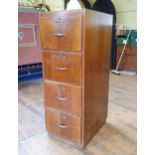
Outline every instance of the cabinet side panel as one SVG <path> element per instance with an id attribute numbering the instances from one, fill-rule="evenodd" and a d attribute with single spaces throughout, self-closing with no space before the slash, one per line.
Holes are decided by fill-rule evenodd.
<path id="1" fill-rule="evenodd" d="M 86 11 L 85 32 L 85 42 L 84 65 L 84 117 L 83 121 L 84 133 L 84 144 L 85 146 L 103 124 L 105 121 L 107 116 L 108 100 L 109 79 L 110 57 L 111 46 L 112 26 L 112 16 L 110 15 L 97 12 L 89 10 Z"/>

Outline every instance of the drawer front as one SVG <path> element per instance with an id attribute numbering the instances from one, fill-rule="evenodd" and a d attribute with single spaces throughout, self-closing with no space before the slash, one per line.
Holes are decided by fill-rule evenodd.
<path id="1" fill-rule="evenodd" d="M 45 81 L 44 84 L 45 99 L 45 103 L 47 107 L 51 107 L 57 109 L 62 110 L 66 112 L 70 113 L 74 115 L 80 116 L 81 114 L 81 89 L 78 87 L 69 86 L 60 84 L 61 83 L 55 83 L 47 81 Z"/>
<path id="2" fill-rule="evenodd" d="M 58 81 L 61 82 L 65 82 L 80 85 L 81 83 L 81 55 L 67 54 L 62 54 L 46 52 L 43 52 L 43 60 L 44 74 L 44 78 L 50 80 Z"/>
<path id="3" fill-rule="evenodd" d="M 82 31 L 82 16 L 80 15 L 75 15 L 65 16 L 65 14 L 56 14 L 58 15 L 53 16 L 55 15 L 45 18 L 40 18 L 41 30 L 42 44 L 42 48 L 45 49 L 59 50 L 72 51 L 81 51 L 82 41 L 81 37 Z"/>
<path id="4" fill-rule="evenodd" d="M 49 132 L 51 132 L 51 133 L 63 138 L 71 140 L 75 142 L 80 143 L 80 118 L 78 117 L 73 117 L 57 111 L 51 110 L 46 109 L 46 126 Z"/>

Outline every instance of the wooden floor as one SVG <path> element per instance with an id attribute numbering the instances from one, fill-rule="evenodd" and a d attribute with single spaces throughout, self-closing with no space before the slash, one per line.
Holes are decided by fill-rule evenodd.
<path id="1" fill-rule="evenodd" d="M 88 145 L 85 150 L 81 150 L 74 147 L 59 140 L 54 139 L 49 137 L 46 131 L 45 126 L 44 114 L 43 95 L 43 80 L 37 80 L 23 83 L 19 83 L 19 155 L 136 155 L 136 135 L 137 129 L 136 124 L 136 90 L 137 80 L 136 76 L 122 76 L 110 74 L 110 82 L 109 105 L 109 109 L 108 118 L 106 123 L 99 131 L 96 135 Z"/>

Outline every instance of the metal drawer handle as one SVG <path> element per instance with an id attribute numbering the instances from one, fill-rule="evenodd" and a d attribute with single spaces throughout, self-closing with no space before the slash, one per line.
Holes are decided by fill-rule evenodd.
<path id="1" fill-rule="evenodd" d="M 62 123 L 61 122 L 58 126 L 58 127 L 63 128 L 67 128 L 67 125 L 66 125 Z"/>
<path id="2" fill-rule="evenodd" d="M 61 37 L 65 36 L 65 34 L 63 33 L 55 33 L 53 34 L 52 35 L 52 36 Z"/>
<path id="3" fill-rule="evenodd" d="M 65 67 L 56 67 L 56 70 L 61 71 L 66 71 L 68 69 Z"/>
<path id="4" fill-rule="evenodd" d="M 58 96 L 56 98 L 61 101 L 64 101 L 68 99 L 66 97 Z"/>
<path id="5" fill-rule="evenodd" d="M 61 23 L 65 21 L 61 18 L 58 18 L 54 21 L 57 23 Z"/>
<path id="6" fill-rule="evenodd" d="M 57 55 L 57 59 L 64 60 L 65 60 L 66 56 L 64 55 Z"/>

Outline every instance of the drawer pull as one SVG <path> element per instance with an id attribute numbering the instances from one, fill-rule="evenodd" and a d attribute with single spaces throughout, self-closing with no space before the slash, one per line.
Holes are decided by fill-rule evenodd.
<path id="1" fill-rule="evenodd" d="M 56 70 L 61 71 L 66 71 L 68 69 L 65 67 L 56 67 Z"/>
<path id="2" fill-rule="evenodd" d="M 62 123 L 61 122 L 58 126 L 58 127 L 63 128 L 67 128 L 67 125 L 66 125 Z"/>
<path id="3" fill-rule="evenodd" d="M 64 60 L 65 60 L 66 56 L 62 55 L 58 55 L 57 58 L 57 59 Z"/>
<path id="4" fill-rule="evenodd" d="M 57 99 L 61 101 L 63 101 L 67 100 L 67 98 L 59 96 L 57 96 Z"/>
<path id="5" fill-rule="evenodd" d="M 50 35 L 53 35 L 51 36 L 62 37 L 66 35 L 63 33 L 55 33 Z"/>
<path id="6" fill-rule="evenodd" d="M 65 21 L 61 18 L 58 18 L 54 21 L 57 23 L 61 23 Z"/>

